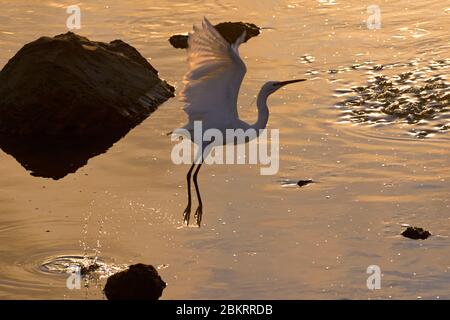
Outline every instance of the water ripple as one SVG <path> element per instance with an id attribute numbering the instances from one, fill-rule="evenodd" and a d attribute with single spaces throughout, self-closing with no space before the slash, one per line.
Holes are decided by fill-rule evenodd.
<path id="1" fill-rule="evenodd" d="M 370 74 L 367 86 L 353 86 L 335 90 L 335 97 L 346 97 L 343 101 L 337 103 L 336 107 L 341 110 L 340 121 L 362 124 L 390 124 L 400 122 L 417 125 L 408 132 L 418 138 L 424 138 L 440 133 L 448 132 L 450 128 L 450 85 L 444 72 L 450 67 L 450 59 L 443 59 L 430 61 L 425 67 L 420 67 L 390 76 L 378 73 Z"/>

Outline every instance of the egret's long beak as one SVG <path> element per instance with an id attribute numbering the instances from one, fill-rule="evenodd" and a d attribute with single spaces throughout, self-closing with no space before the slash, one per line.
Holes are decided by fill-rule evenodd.
<path id="1" fill-rule="evenodd" d="M 279 84 L 281 87 L 289 84 L 300 82 L 306 81 L 308 79 L 297 79 L 295 80 L 291 80 L 279 82 Z"/>

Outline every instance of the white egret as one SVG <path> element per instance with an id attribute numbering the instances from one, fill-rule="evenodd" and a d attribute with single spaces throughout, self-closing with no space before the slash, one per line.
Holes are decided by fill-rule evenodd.
<path id="1" fill-rule="evenodd" d="M 185 103 L 184 110 L 188 116 L 188 122 L 182 129 L 187 130 L 190 134 L 189 138 L 194 142 L 194 121 L 201 121 L 203 131 L 213 128 L 221 131 L 225 138 L 227 129 L 255 129 L 258 135 L 266 126 L 269 116 L 267 101 L 270 95 L 286 85 L 306 80 L 300 79 L 285 81 L 269 81 L 263 85 L 257 97 L 258 118 L 254 124 L 249 124 L 239 119 L 237 108 L 238 95 L 241 84 L 246 72 L 246 67 L 239 55 L 238 49 L 245 39 L 245 32 L 237 39 L 235 43 L 230 45 L 205 17 L 201 27 L 194 26 L 188 37 L 188 47 L 187 51 L 189 68 L 184 79 L 185 87 L 181 94 L 181 101 Z M 210 143 L 203 143 L 198 148 L 199 152 L 187 175 L 188 204 L 184 212 L 184 221 L 189 224 L 192 200 L 191 193 L 191 175 L 194 170 L 193 179 L 199 204 L 194 216 L 199 227 L 202 216 L 202 202 L 198 185 L 197 177 L 203 162 L 211 148 L 207 148 Z M 221 144 L 231 143 L 228 141 L 222 141 Z"/>

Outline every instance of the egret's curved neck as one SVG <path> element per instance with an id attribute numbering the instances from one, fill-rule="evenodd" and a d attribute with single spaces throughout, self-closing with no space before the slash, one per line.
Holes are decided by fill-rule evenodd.
<path id="1" fill-rule="evenodd" d="M 269 112 L 267 104 L 268 96 L 270 95 L 262 90 L 258 93 L 257 99 L 258 117 L 256 122 L 251 127 L 258 131 L 265 128 L 267 124 L 269 116 Z"/>

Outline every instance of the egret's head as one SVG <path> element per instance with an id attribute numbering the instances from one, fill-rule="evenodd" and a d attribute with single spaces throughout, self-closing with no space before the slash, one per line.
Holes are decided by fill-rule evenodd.
<path id="1" fill-rule="evenodd" d="M 289 84 L 305 81 L 307 79 L 295 79 L 297 80 L 279 81 L 270 81 L 264 84 L 264 85 L 261 90 L 261 92 L 263 92 L 268 95 L 269 95 L 275 92 L 281 88 Z"/>

